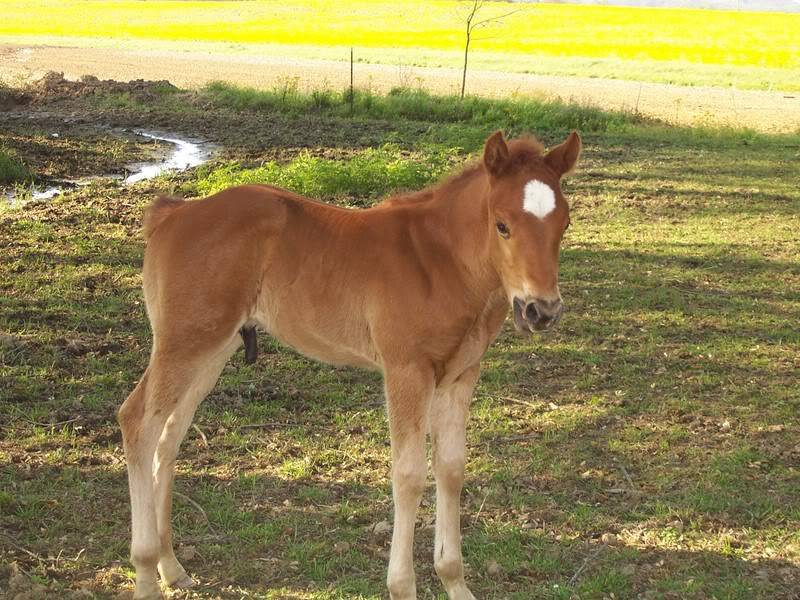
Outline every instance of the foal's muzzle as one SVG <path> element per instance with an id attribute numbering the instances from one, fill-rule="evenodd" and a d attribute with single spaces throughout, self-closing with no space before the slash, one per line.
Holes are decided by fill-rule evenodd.
<path id="1" fill-rule="evenodd" d="M 524 332 L 529 332 L 545 330 L 551 328 L 559 322 L 564 310 L 564 306 L 560 299 L 552 300 L 533 299 L 526 301 L 514 296 L 513 302 L 514 320 L 516 330 Z"/>

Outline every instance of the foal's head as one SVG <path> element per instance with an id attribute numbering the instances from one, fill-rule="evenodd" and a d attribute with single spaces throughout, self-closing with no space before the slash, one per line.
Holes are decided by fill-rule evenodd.
<path id="1" fill-rule="evenodd" d="M 581 139 L 575 131 L 560 145 L 545 154 L 539 143 L 529 139 L 514 140 L 507 144 L 501 132 L 496 132 L 486 142 L 483 160 L 489 180 L 489 212 L 492 241 L 492 258 L 513 309 L 515 326 L 520 331 L 530 332 L 549 328 L 558 322 L 563 311 L 558 282 L 559 247 L 562 237 L 570 222 L 568 205 L 562 193 L 560 183 L 562 176 L 572 170 L 576 163 L 581 149 Z"/>

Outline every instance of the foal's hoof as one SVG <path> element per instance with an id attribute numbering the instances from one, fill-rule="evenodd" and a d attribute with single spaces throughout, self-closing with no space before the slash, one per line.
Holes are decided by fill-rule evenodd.
<path id="1" fill-rule="evenodd" d="M 183 575 L 173 582 L 169 583 L 168 586 L 173 589 L 187 589 L 192 588 L 197 584 L 189 575 L 184 573 Z"/>
<path id="2" fill-rule="evenodd" d="M 194 587 L 196 585 L 193 579 L 185 573 L 183 575 L 171 583 L 169 583 L 166 585 L 174 590 L 187 590 Z"/>

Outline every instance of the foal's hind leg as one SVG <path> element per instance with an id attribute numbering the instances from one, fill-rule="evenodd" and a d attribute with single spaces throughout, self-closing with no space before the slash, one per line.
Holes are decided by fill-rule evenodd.
<path id="1" fill-rule="evenodd" d="M 193 356 L 187 351 L 165 353 L 157 344 L 146 373 L 139 384 L 120 409 L 119 416 L 127 461 L 131 500 L 132 522 L 131 560 L 136 570 L 135 599 L 161 598 L 156 576 L 157 568 L 162 561 L 165 567 L 161 572 L 173 577 L 182 567 L 175 561 L 171 549 L 171 532 L 161 536 L 163 518 L 158 518 L 170 494 L 175 454 L 197 405 L 216 380 L 227 359 L 238 344 L 238 338 L 232 337 L 212 351 Z M 159 446 L 163 448 L 157 468 L 154 468 L 154 457 Z M 158 478 L 162 499 L 157 503 L 155 482 Z M 163 539 L 169 536 L 170 550 L 165 556 Z"/>
<path id="2" fill-rule="evenodd" d="M 166 418 L 162 411 L 154 411 L 152 399 L 154 383 L 150 366 L 140 381 L 119 410 L 118 419 L 122 432 L 127 465 L 131 502 L 132 536 L 131 559 L 136 571 L 136 578 L 134 598 L 139 599 L 161 598 L 157 581 L 156 570 L 159 547 L 157 537 L 152 488 L 152 459 L 158 439 Z"/>
<path id="3" fill-rule="evenodd" d="M 171 519 L 172 509 L 172 495 L 175 460 L 181 443 L 192 421 L 197 407 L 214 386 L 226 362 L 241 343 L 237 335 L 229 343 L 207 358 L 197 360 L 197 364 L 193 367 L 194 377 L 191 383 L 168 418 L 162 432 L 156 451 L 153 471 L 157 527 L 160 544 L 158 568 L 162 581 L 170 587 L 181 588 L 191 587 L 194 583 L 175 556 L 173 547 Z"/>

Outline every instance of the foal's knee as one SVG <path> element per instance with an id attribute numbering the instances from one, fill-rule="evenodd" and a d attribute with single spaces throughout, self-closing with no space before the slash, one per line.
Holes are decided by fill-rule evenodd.
<path id="1" fill-rule="evenodd" d="M 438 552 L 434 559 L 434 567 L 438 577 L 444 582 L 451 582 L 463 579 L 463 562 L 460 555 L 441 556 Z"/>
<path id="2" fill-rule="evenodd" d="M 393 483 L 396 493 L 406 497 L 416 498 L 422 496 L 426 482 L 426 470 L 425 465 L 419 466 L 415 466 L 404 468 L 396 468 L 393 477 Z"/>
<path id="3" fill-rule="evenodd" d="M 448 457 L 440 457 L 434 457 L 433 471 L 438 485 L 442 486 L 451 491 L 460 491 L 463 486 L 464 478 L 465 461 L 462 456 Z"/>

